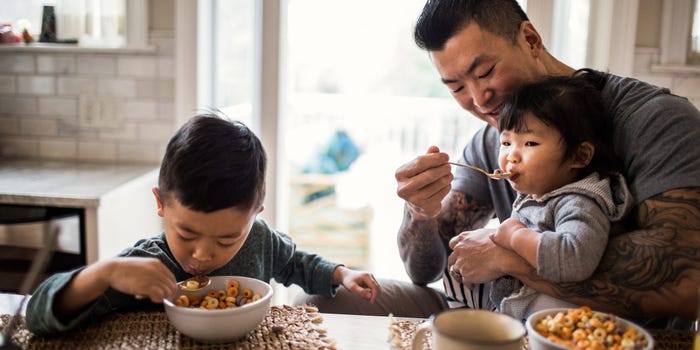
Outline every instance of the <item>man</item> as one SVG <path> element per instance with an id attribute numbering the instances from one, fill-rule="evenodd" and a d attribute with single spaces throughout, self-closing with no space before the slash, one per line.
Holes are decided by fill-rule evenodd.
<path id="1" fill-rule="evenodd" d="M 404 220 L 398 234 L 399 251 L 412 284 L 382 280 L 383 296 L 374 304 L 385 308 L 368 310 L 352 306 L 358 303 L 340 303 L 344 296 L 338 295 L 335 301 L 309 300 L 320 305 L 320 311 L 419 316 L 438 311 L 444 306 L 426 285 L 442 278 L 450 308 L 462 306 L 467 297 L 461 283 L 483 283 L 504 276 L 512 276 L 538 291 L 562 300 L 629 317 L 680 317 L 694 321 L 700 282 L 700 148 L 695 144 L 700 138 L 700 113 L 686 99 L 672 95 L 666 90 L 632 79 L 606 75 L 606 82 L 602 92 L 605 104 L 613 118 L 613 143 L 635 201 L 635 207 L 623 224 L 614 228 L 603 258 L 595 274 L 585 282 L 554 284 L 540 277 L 513 252 L 495 246 L 488 236 L 495 231 L 483 228 L 494 215 L 501 221 L 509 218 L 515 194 L 506 181 L 490 180 L 473 170 L 457 168 L 453 176 L 448 154 L 433 146 L 424 154 L 396 170 L 397 194 L 406 201 Z M 464 149 L 461 161 L 490 170 L 498 169 L 499 136 L 497 130 L 500 109 L 505 97 L 526 84 L 548 75 L 571 75 L 576 71 L 547 53 L 537 31 L 515 0 L 428 0 L 418 20 L 414 34 L 417 45 L 426 50 L 445 84 L 461 107 L 487 123 Z M 647 323 L 652 327 L 670 326 Z"/>
<path id="2" fill-rule="evenodd" d="M 405 217 L 398 236 L 400 253 L 408 274 L 415 283 L 423 284 L 444 278 L 449 301 L 459 304 L 464 301 L 459 292 L 459 282 L 479 283 L 510 275 L 539 291 L 560 299 L 629 317 L 678 316 L 691 320 L 696 317 L 697 289 L 700 283 L 700 150 L 695 143 L 700 134 L 700 113 L 685 99 L 639 81 L 609 75 L 602 91 L 606 105 L 613 116 L 613 141 L 637 205 L 624 225 L 614 230 L 600 266 L 589 280 L 578 283 L 554 284 L 538 276 L 535 270 L 520 262 L 513 252 L 496 247 L 488 237 L 494 230 L 481 229 L 494 214 L 502 221 L 509 217 L 514 194 L 506 182 L 490 180 L 475 172 L 457 168 L 453 179 L 447 155 L 435 147 L 397 170 L 398 195 L 406 201 Z M 474 1 L 430 0 L 425 6 L 416 26 L 415 37 L 417 44 L 428 52 L 442 79 L 460 106 L 488 124 L 465 148 L 462 161 L 488 169 L 496 169 L 499 144 L 497 126 L 501 104 L 506 96 L 525 84 L 547 75 L 571 75 L 575 70 L 559 61 L 546 51 L 539 35 L 515 1 Z"/>

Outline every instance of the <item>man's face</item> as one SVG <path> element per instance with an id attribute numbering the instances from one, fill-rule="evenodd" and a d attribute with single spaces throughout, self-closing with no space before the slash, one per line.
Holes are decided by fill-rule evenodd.
<path id="1" fill-rule="evenodd" d="M 247 209 L 227 208 L 208 213 L 195 211 L 183 206 L 175 196 L 171 196 L 167 203 L 162 203 L 157 189 L 153 189 L 158 205 L 158 215 L 162 217 L 164 221 L 166 239 L 169 247 L 179 265 L 188 273 L 194 275 L 206 275 L 228 263 L 238 252 L 247 239 L 255 218 L 262 208 Z"/>
<path id="2" fill-rule="evenodd" d="M 444 49 L 429 53 L 441 77 L 461 107 L 490 124 L 497 127 L 502 104 L 506 96 L 545 73 L 538 59 L 542 51 L 541 47 L 533 49 L 526 38 L 532 38 L 530 30 L 535 31 L 529 23 L 522 25 L 516 45 L 510 40 L 483 30 L 473 22 L 446 42 Z"/>

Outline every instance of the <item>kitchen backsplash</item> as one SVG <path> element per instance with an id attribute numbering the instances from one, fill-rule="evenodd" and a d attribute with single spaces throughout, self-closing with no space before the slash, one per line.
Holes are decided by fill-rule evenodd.
<path id="1" fill-rule="evenodd" d="M 0 157 L 33 158 L 128 163 L 159 163 L 168 140 L 176 127 L 174 113 L 175 76 L 174 39 L 172 31 L 150 32 L 150 42 L 156 50 L 134 51 L 109 50 L 104 52 L 72 50 L 0 50 Z"/>

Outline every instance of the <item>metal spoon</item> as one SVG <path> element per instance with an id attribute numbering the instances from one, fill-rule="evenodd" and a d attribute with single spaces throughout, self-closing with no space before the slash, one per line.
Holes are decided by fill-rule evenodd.
<path id="1" fill-rule="evenodd" d="M 185 280 L 178 283 L 179 288 L 184 291 L 191 292 L 200 290 L 206 287 L 211 283 L 211 279 L 207 276 L 203 275 L 198 275 Z"/>
<path id="2" fill-rule="evenodd" d="M 177 283 L 178 287 L 182 290 L 188 292 L 193 292 L 198 291 L 206 287 L 211 284 L 211 279 L 207 276 L 201 275 L 197 275 Z M 145 298 L 145 296 L 140 294 L 136 294 L 135 297 L 137 300 L 141 300 Z"/>
<path id="3" fill-rule="evenodd" d="M 448 162 L 449 164 L 462 167 L 468 168 L 482 173 L 488 177 L 494 179 L 499 180 L 508 179 L 512 174 L 509 172 L 502 172 L 501 170 L 497 170 L 493 173 L 490 173 L 480 168 L 471 165 L 452 162 Z"/>

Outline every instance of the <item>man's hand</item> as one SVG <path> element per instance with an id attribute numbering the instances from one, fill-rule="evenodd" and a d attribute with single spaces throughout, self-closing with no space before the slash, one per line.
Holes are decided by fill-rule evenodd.
<path id="1" fill-rule="evenodd" d="M 493 243 L 490 237 L 495 231 L 494 229 L 480 229 L 472 231 L 465 231 L 451 239 L 449 243 L 449 248 L 453 251 L 448 258 L 448 266 L 452 266 L 461 276 L 462 282 L 471 284 L 484 283 L 494 280 L 506 274 L 505 271 L 509 271 L 514 269 L 518 269 L 518 265 L 528 264 L 525 261 L 512 251 L 499 247 Z"/>
<path id="2" fill-rule="evenodd" d="M 449 159 L 449 155 L 440 151 L 438 147 L 432 145 L 425 155 L 421 155 L 410 162 L 401 166 L 395 173 L 395 177 L 397 181 L 397 193 L 399 197 L 405 200 L 414 220 L 429 220 L 435 218 L 439 213 L 442 207 L 441 201 L 446 197 L 450 190 L 453 177 L 451 170 L 451 166 L 447 163 Z"/>

